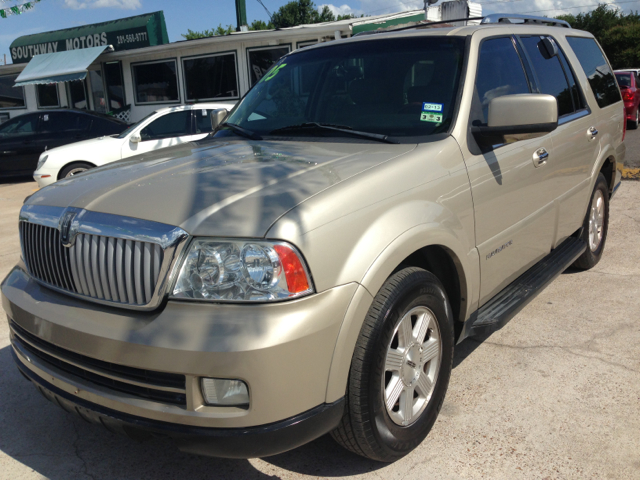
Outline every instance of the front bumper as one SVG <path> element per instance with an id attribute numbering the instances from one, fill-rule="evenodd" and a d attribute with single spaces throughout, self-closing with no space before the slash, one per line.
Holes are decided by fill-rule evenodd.
<path id="1" fill-rule="evenodd" d="M 333 402 L 335 398 L 327 399 L 327 384 L 336 341 L 348 306 L 358 288 L 357 284 L 348 284 L 294 301 L 265 305 L 229 305 L 175 302 L 170 301 L 156 312 L 138 312 L 98 305 L 55 292 L 34 282 L 26 272 L 23 264 L 19 264 L 10 273 L 1 286 L 3 306 L 10 320 L 25 332 L 54 346 L 82 357 L 147 371 L 185 375 L 185 405 L 169 404 L 111 389 L 37 358 L 23 355 L 14 347 L 19 366 L 31 378 L 41 380 L 65 395 L 76 402 L 95 406 L 92 410 L 104 409 L 147 421 L 170 424 L 178 428 L 239 429 L 263 426 L 283 421 Z M 241 379 L 249 385 L 250 403 L 249 409 L 205 406 L 199 387 L 200 377 Z"/>
<path id="2" fill-rule="evenodd" d="M 91 423 L 103 426 L 112 432 L 126 435 L 137 440 L 142 440 L 155 436 L 165 436 L 173 439 L 179 449 L 185 452 L 201 455 L 230 458 L 251 458 L 264 457 L 281 453 L 305 444 L 327 433 L 337 426 L 342 417 L 344 408 L 344 398 L 330 404 L 324 404 L 283 421 L 257 427 L 229 429 L 221 429 L 183 426 L 126 414 L 88 402 L 53 385 L 24 367 L 15 352 L 12 352 L 14 359 L 23 375 L 32 382 L 45 398 L 58 405 L 68 412 L 72 413 Z"/>
<path id="3" fill-rule="evenodd" d="M 38 184 L 39 188 L 43 188 L 56 182 L 57 180 L 57 172 L 47 171 L 43 169 L 34 172 L 33 177 Z"/>

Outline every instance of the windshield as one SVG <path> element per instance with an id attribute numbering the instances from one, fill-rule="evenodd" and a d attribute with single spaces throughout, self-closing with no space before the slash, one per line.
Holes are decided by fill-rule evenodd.
<path id="1" fill-rule="evenodd" d="M 139 126 L 152 116 L 156 115 L 157 111 L 154 111 L 136 123 L 131 125 L 120 134 L 116 137 L 122 139 L 123 139 Z"/>
<path id="2" fill-rule="evenodd" d="M 622 87 L 631 87 L 631 74 L 629 73 L 615 73 L 616 77 L 621 88 Z"/>
<path id="3" fill-rule="evenodd" d="M 300 128 L 296 130 L 286 128 L 313 122 L 393 137 L 417 137 L 446 132 L 451 125 L 463 62 L 464 38 L 411 36 L 411 38 L 381 39 L 340 44 L 304 51 L 285 57 L 266 73 L 226 120 L 258 135 L 310 134 L 329 136 L 344 135 L 337 130 Z"/>

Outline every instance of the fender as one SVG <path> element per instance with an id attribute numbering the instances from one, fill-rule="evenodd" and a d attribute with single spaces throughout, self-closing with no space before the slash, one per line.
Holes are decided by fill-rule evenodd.
<path id="1" fill-rule="evenodd" d="M 457 267 L 461 285 L 461 295 L 463 299 L 461 313 L 465 318 L 477 308 L 479 287 L 479 264 L 476 249 L 466 250 L 453 231 L 436 222 L 416 226 L 404 232 L 390 243 L 377 257 L 365 273 L 345 315 L 336 343 L 329 374 L 326 401 L 334 401 L 344 396 L 353 353 L 363 322 L 377 292 L 386 280 L 403 260 L 413 253 L 427 246 L 436 245 L 441 246 L 450 251 Z"/>

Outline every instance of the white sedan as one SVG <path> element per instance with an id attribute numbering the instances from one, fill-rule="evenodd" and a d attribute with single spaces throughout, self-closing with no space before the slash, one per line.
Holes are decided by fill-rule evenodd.
<path id="1" fill-rule="evenodd" d="M 183 143 L 202 139 L 212 131 L 211 111 L 223 109 L 231 110 L 235 104 L 225 103 L 202 103 L 163 108 L 155 111 L 118 135 L 100 137 L 71 144 L 45 151 L 40 157 L 34 177 L 40 188 L 51 184 L 59 180 L 85 171 L 89 169 L 139 154 Z"/>

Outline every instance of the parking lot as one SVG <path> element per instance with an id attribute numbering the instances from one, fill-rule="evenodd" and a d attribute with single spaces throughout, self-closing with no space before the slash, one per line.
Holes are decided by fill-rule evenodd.
<path id="1" fill-rule="evenodd" d="M 625 181 L 611 204 L 609 235 L 603 260 L 591 272 L 565 272 L 502 330 L 485 339 L 468 339 L 457 347 L 451 382 L 443 409 L 429 437 L 410 455 L 392 465 L 371 462 L 342 450 L 327 436 L 291 452 L 265 459 L 229 460 L 198 457 L 178 452 L 170 442 L 160 438 L 140 444 L 89 424 L 48 402 L 19 374 L 11 359 L 7 324 L 0 322 L 0 479 L 85 479 L 314 478 L 321 477 L 446 479 L 499 478 L 564 478 L 625 479 L 640 478 L 640 284 L 640 182 Z M 4 278 L 19 257 L 17 216 L 24 197 L 32 193 L 37 185 L 28 179 L 0 183 L 0 278 Z M 640 142 L 640 132 L 630 132 L 628 144 Z M 630 160 L 640 151 L 628 145 Z"/>

